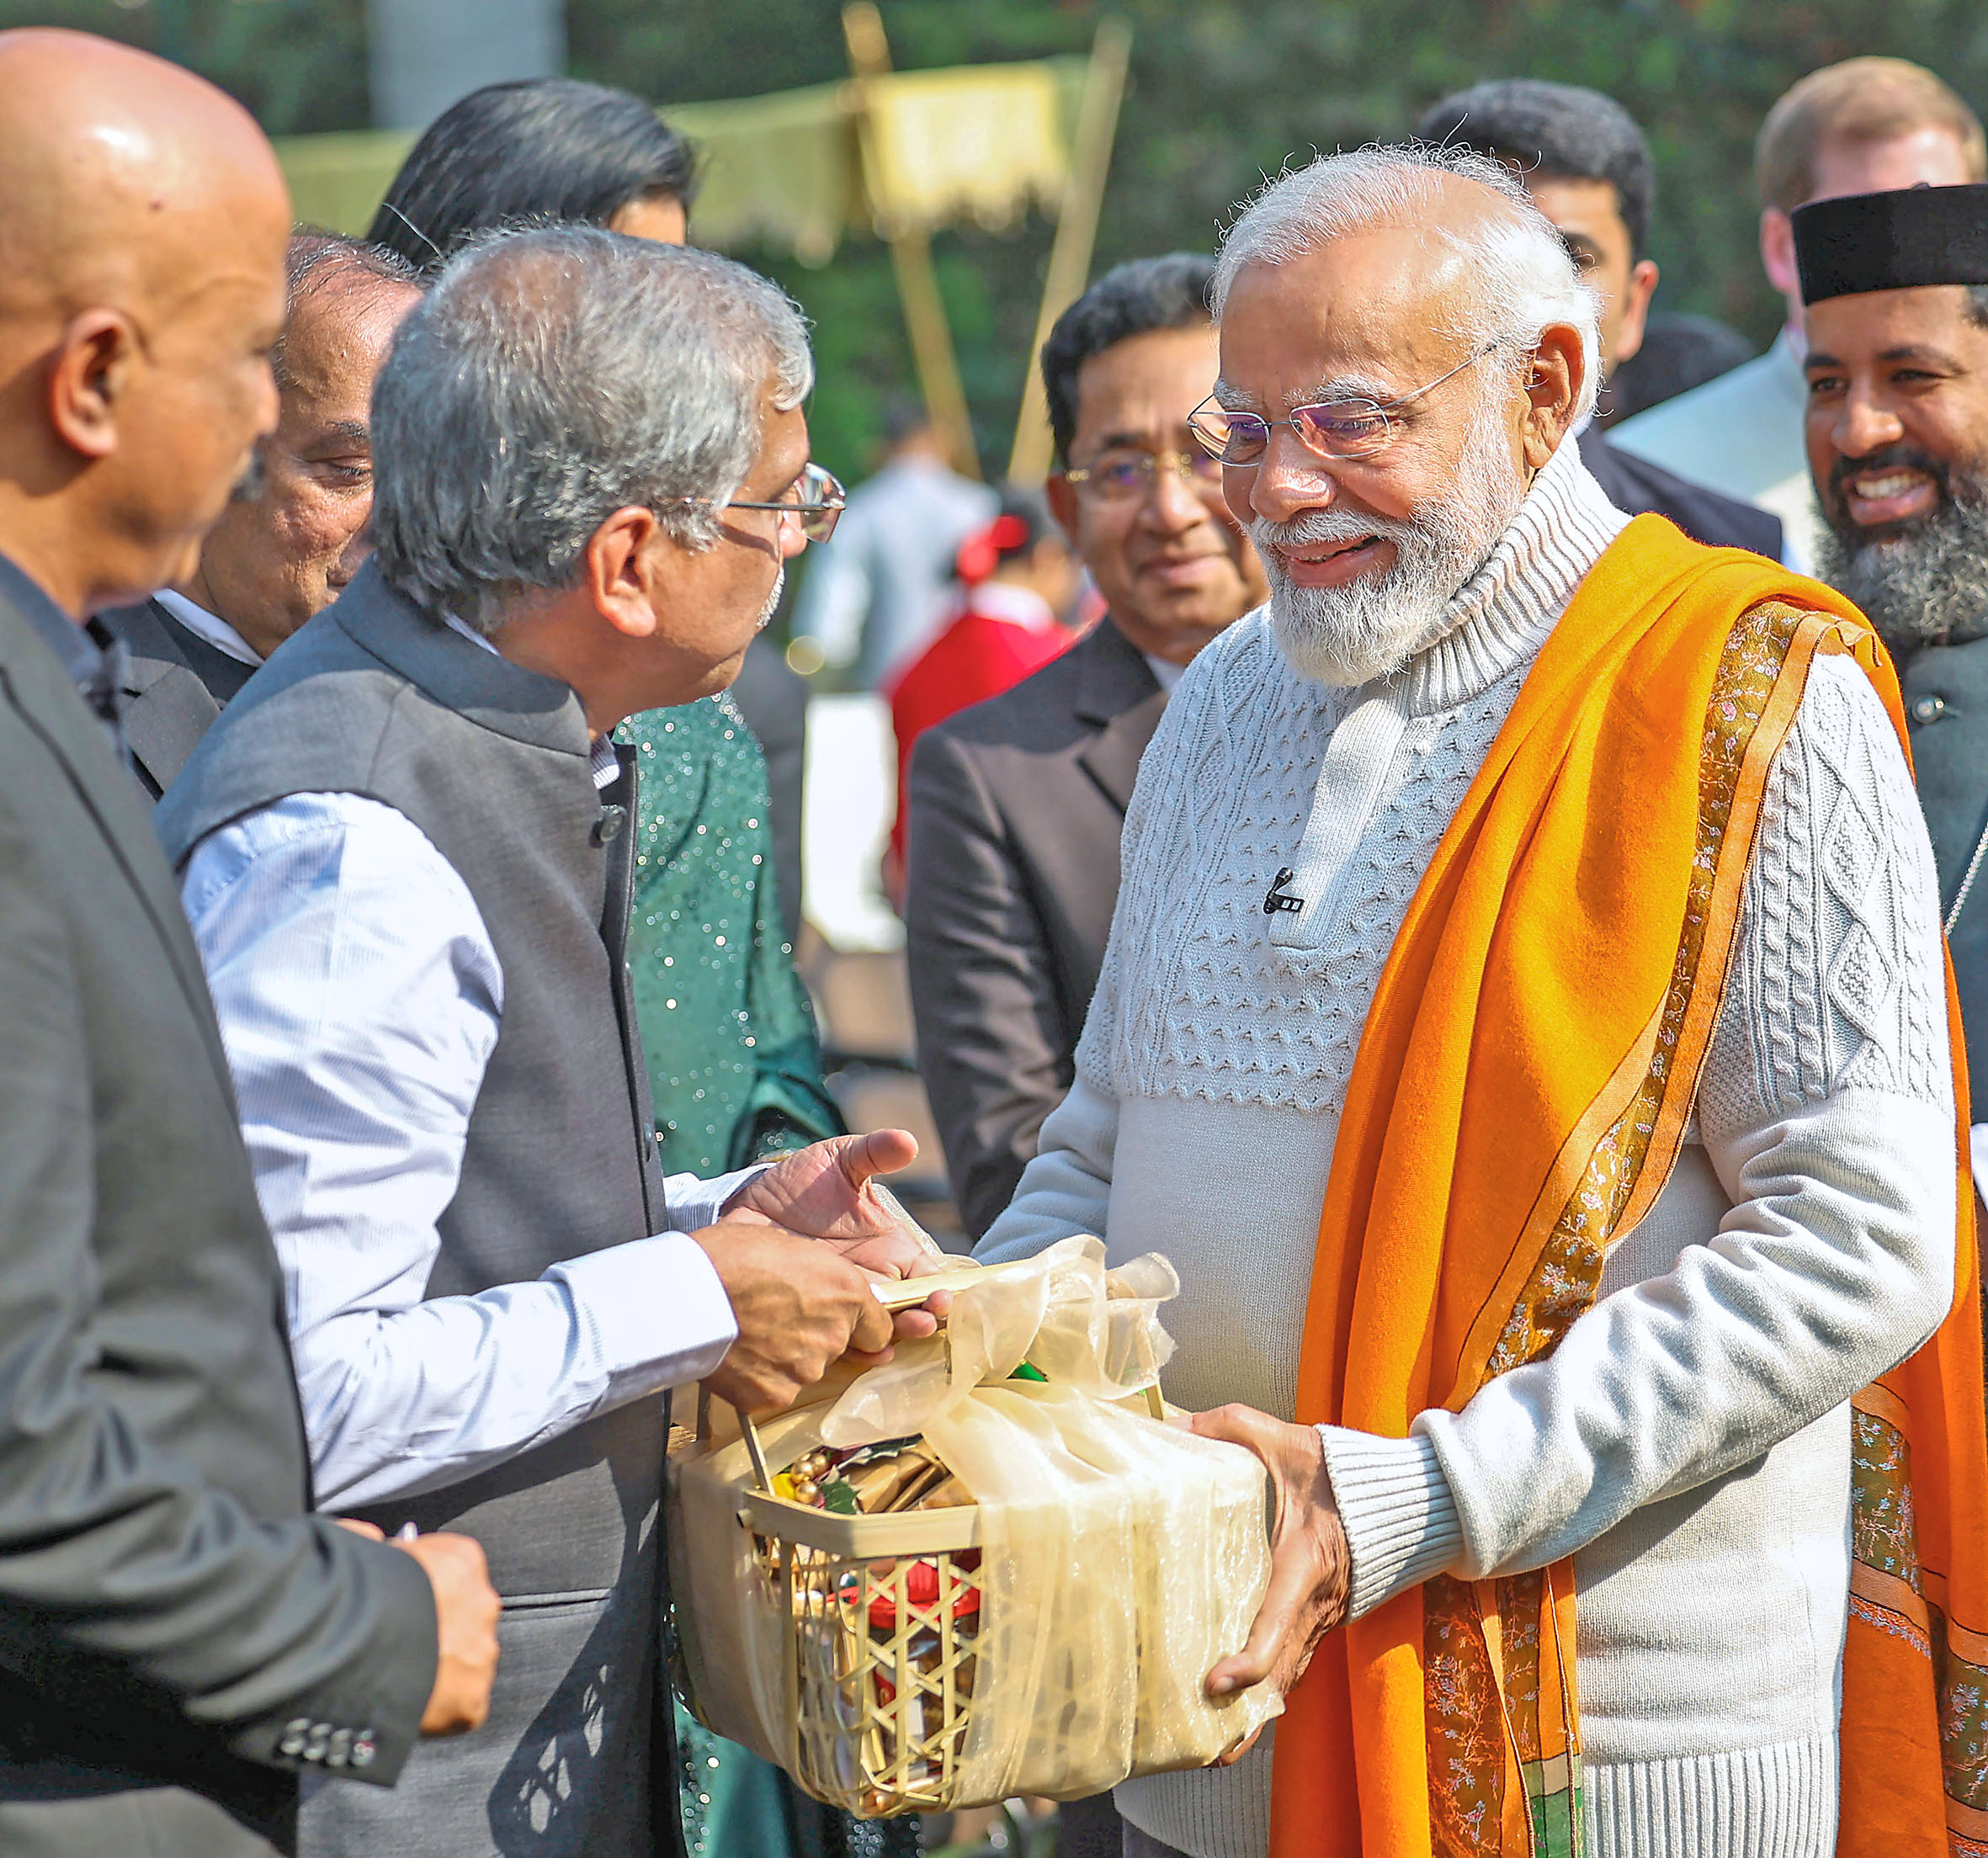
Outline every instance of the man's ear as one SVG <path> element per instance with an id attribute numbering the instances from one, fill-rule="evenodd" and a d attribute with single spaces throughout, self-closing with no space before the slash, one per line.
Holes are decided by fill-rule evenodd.
<path id="1" fill-rule="evenodd" d="M 1631 268 L 1618 321 L 1616 338 L 1610 362 L 1618 367 L 1640 352 L 1645 341 L 1650 305 L 1659 279 L 1659 269 L 1654 260 L 1640 259 Z"/>
<path id="2" fill-rule="evenodd" d="M 1786 299 L 1799 300 L 1799 285 L 1790 215 L 1772 206 L 1763 209 L 1760 221 L 1759 242 L 1762 266 L 1773 286 Z"/>
<path id="3" fill-rule="evenodd" d="M 656 598 L 667 572 L 666 557 L 678 545 L 662 528 L 652 510 L 630 505 L 611 512 L 590 537 L 584 555 L 585 581 L 597 612 L 618 631 L 631 639 L 646 639 L 656 629 Z"/>
<path id="4" fill-rule="evenodd" d="M 126 317 L 113 309 L 93 309 L 78 314 L 63 328 L 48 374 L 48 407 L 51 426 L 63 443 L 85 459 L 95 461 L 111 455 L 118 443 L 117 415 L 141 353 L 136 332 Z"/>
<path id="5" fill-rule="evenodd" d="M 1044 486 L 1044 492 L 1051 513 L 1069 539 L 1073 551 L 1078 548 L 1077 495 L 1076 489 L 1063 473 L 1060 471 L 1050 476 Z"/>
<path id="6" fill-rule="evenodd" d="M 1574 422 L 1575 412 L 1585 384 L 1588 364 L 1580 331 L 1571 324 L 1550 324 L 1540 333 L 1526 389 L 1530 405 L 1524 417 L 1521 437 L 1526 466 L 1535 471 L 1544 465 Z"/>

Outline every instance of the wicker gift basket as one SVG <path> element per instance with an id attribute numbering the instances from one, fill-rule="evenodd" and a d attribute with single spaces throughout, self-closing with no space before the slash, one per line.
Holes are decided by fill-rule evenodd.
<path id="1" fill-rule="evenodd" d="M 677 1600 L 678 1677 L 692 1711 L 710 1728 L 779 1763 L 811 1794 L 862 1818 L 949 1810 L 1029 1794 L 1076 1797 L 1136 1774 L 1209 1763 L 1277 1710 L 1259 1691 L 1215 1700 L 1201 1686 L 1207 1668 L 1244 1642 L 1268 1577 L 1265 1476 L 1253 1456 L 1164 1425 L 1156 1377 L 1169 1346 L 1152 1313 L 1177 1282 L 1156 1258 L 1107 1276 L 1099 1242 L 1069 1240 L 1034 1261 L 917 1282 L 921 1298 L 941 1283 L 955 1293 L 948 1328 L 932 1341 L 901 1346 L 892 1364 L 825 1385 L 806 1404 L 758 1422 L 704 1399 L 695 1436 L 672 1453 L 670 1540 Z"/>

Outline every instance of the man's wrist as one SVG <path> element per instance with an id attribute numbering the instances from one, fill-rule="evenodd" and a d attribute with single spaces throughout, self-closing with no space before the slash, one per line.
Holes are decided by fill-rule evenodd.
<path id="1" fill-rule="evenodd" d="M 665 1184 L 669 1230 L 684 1233 L 693 1232 L 716 1224 L 737 1206 L 742 1196 L 773 1164 L 764 1161 L 704 1181 L 689 1174 L 669 1176 Z"/>
<path id="2" fill-rule="evenodd" d="M 1344 1428 L 1321 1425 L 1324 1470 L 1353 1563 L 1347 1617 L 1358 1618 L 1405 1589 L 1444 1571 L 1463 1551 L 1462 1528 L 1452 1494 L 1432 1444 L 1418 1433 L 1406 1439 L 1386 1439 Z"/>
<path id="3" fill-rule="evenodd" d="M 736 1319 L 718 1273 L 704 1247 L 689 1234 L 670 1232 L 635 1240 L 565 1262 L 558 1268 L 591 1330 L 610 1383 L 609 1399 L 618 1400 L 667 1386 L 689 1384 L 719 1364 L 738 1335 Z"/>

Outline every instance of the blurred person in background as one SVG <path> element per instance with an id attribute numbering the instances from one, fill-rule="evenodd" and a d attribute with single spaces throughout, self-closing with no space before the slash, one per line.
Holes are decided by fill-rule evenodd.
<path id="1" fill-rule="evenodd" d="M 954 714 L 919 737 L 909 771 L 906 917 L 919 1056 L 965 1229 L 977 1238 L 1008 1202 L 1045 1117 L 1066 1091 L 1118 893 L 1119 837 L 1140 760 L 1181 672 L 1205 644 L 1267 596 L 1257 557 L 1221 501 L 1220 472 L 1193 443 L 1186 422 L 1215 380 L 1215 337 L 1206 297 L 1213 260 L 1180 252 L 1126 263 L 1104 274 L 1056 322 L 1041 359 L 1060 470 L 1047 486 L 1050 505 L 1108 604 L 1106 615 L 1072 647 L 1002 696 Z"/>
<path id="2" fill-rule="evenodd" d="M 1592 89 L 1523 78 L 1488 82 L 1446 98 L 1425 114 L 1417 132 L 1424 142 L 1473 149 L 1514 167 L 1534 203 L 1559 231 L 1583 279 L 1599 295 L 1603 380 L 1641 350 L 1659 268 L 1645 253 L 1656 183 L 1649 143 L 1637 124 L 1616 101 Z M 1784 542 L 1779 518 L 1614 449 L 1591 416 L 1576 435 L 1585 464 L 1614 506 L 1630 514 L 1658 512 L 1702 544 L 1741 547 L 1780 560 Z"/>
<path id="3" fill-rule="evenodd" d="M 222 709 L 274 649 L 342 591 L 370 551 L 367 528 L 371 504 L 370 393 L 398 324 L 422 293 L 418 273 L 400 256 L 341 236 L 313 232 L 293 236 L 287 250 L 287 320 L 271 358 L 281 401 L 277 427 L 259 446 L 258 468 L 204 544 L 198 568 L 182 585 L 104 617 L 126 644 L 127 730 L 134 771 L 155 799 L 171 783 Z"/>
<path id="4" fill-rule="evenodd" d="M 792 965 L 801 905 L 800 835 L 806 688 L 763 634 L 749 646 L 736 687 L 715 697 L 629 719 L 618 733 L 638 756 L 640 802 L 627 961 L 649 1077 L 660 1155 L 665 1171 L 715 1175 L 842 1133 L 845 1124 L 825 1085 L 811 1003 Z M 683 243 L 695 187 L 694 151 L 645 102 L 621 91 L 562 77 L 492 85 L 471 93 L 436 118 L 410 152 L 377 214 L 370 235 L 432 273 L 469 237 L 505 226 L 577 221 L 663 243 Z M 805 1799 L 768 1763 L 708 1733 L 679 1707 L 676 1717 L 686 1770 L 697 1781 L 680 1792 L 687 1839 L 715 1858 L 779 1853 L 797 1817 L 830 1849 L 896 1850 L 902 1828 L 871 1839 L 838 1813 Z"/>
<path id="5" fill-rule="evenodd" d="M 1609 378 L 1603 404 L 1597 406 L 1596 421 L 1605 428 L 1715 379 L 1755 358 L 1756 349 L 1739 331 L 1714 317 L 1694 314 L 1652 311 L 1646 318 L 1643 343 L 1634 356 L 1619 361 Z"/>
<path id="6" fill-rule="evenodd" d="M 1763 268 L 1786 305 L 1785 325 L 1767 354 L 1610 429 L 1614 446 L 1685 477 L 1773 512 L 1784 524 L 1789 565 L 1811 567 L 1821 534 L 1803 435 L 1808 395 L 1802 376 L 1802 306 L 1790 226 L 1792 211 L 1810 200 L 1926 185 L 1942 186 L 1981 180 L 1988 172 L 1988 152 L 1980 124 L 1962 98 L 1931 72 L 1898 58 L 1858 57 L 1812 72 L 1789 89 L 1771 109 L 1756 140 L 1755 183 L 1761 204 L 1760 248 Z"/>
<path id="7" fill-rule="evenodd" d="M 958 473 L 949 460 L 944 438 L 921 406 L 899 403 L 885 411 L 884 460 L 874 475 L 853 490 L 834 541 L 809 564 L 795 608 L 793 637 L 819 655 L 819 662 L 858 689 L 876 688 L 919 651 L 944 622 L 957 550 L 967 536 L 994 518 L 998 510 L 997 492 Z"/>
<path id="8" fill-rule="evenodd" d="M 912 752 L 922 731 L 959 711 L 1004 692 L 1069 649 L 1074 635 L 1070 623 L 1082 587 L 1082 565 L 1039 492 L 1013 486 L 1002 491 L 1000 514 L 960 544 L 955 570 L 963 590 L 955 614 L 930 645 L 890 680 L 885 692 L 890 703 L 899 770 L 897 813 L 892 828 L 886 890 L 901 905 L 908 805 L 906 786 Z"/>
<path id="9" fill-rule="evenodd" d="M 1939 872 L 1940 899 L 1968 1038 L 1969 1076 L 1988 1080 L 1988 890 L 1979 882 L 1988 834 L 1988 185 L 1851 196 L 1801 208 L 1793 216 L 1796 257 L 1805 300 L 1808 456 L 1826 526 L 1817 567 L 1869 617 L 1897 662 L 1920 798 Z"/>

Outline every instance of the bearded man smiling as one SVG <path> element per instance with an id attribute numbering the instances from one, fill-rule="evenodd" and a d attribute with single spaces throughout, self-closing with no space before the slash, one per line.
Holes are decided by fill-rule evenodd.
<path id="1" fill-rule="evenodd" d="M 1947 1826 L 1988 1818 L 1964 1663 L 1988 1665 L 1988 1450 L 1933 865 L 1911 786 L 1890 666 L 1863 617 L 1826 588 L 1612 507 L 1570 439 L 1596 389 L 1597 307 L 1559 239 L 1506 167 L 1453 150 L 1337 155 L 1273 182 L 1231 228 L 1215 276 L 1220 378 L 1194 423 L 1264 561 L 1273 599 L 1203 649 L 1170 702 L 1127 815 L 1123 889 L 1070 1091 L 980 1256 L 1022 1255 L 1076 1231 L 1103 1234 L 1114 1258 L 1157 1247 L 1181 1267 L 1168 1391 L 1269 1465 L 1278 1502 L 1273 1582 L 1249 1644 L 1209 1674 L 1217 1693 L 1266 1682 L 1289 1697 L 1274 1739 L 1219 1770 L 1145 1778 L 1119 1789 L 1130 1858 L 1427 1858 L 1429 1854 L 1780 1858 L 1945 1849 Z"/>
<path id="2" fill-rule="evenodd" d="M 1806 446 L 1826 525 L 1820 571 L 1864 610 L 1898 658 L 1920 792 L 1939 873 L 1943 921 L 1952 947 L 1972 1076 L 1988 1075 L 1988 894 L 1975 894 L 1988 834 L 1988 187 L 1980 184 L 1871 194 L 1815 204 L 1794 215 L 1808 331 Z"/>

